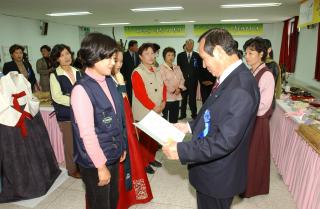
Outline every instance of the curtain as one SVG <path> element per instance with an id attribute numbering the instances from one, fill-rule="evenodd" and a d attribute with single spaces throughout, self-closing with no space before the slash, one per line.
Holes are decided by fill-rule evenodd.
<path id="1" fill-rule="evenodd" d="M 290 34 L 289 49 L 288 67 L 288 72 L 294 73 L 295 69 L 297 53 L 298 49 L 298 38 L 299 34 L 298 27 L 297 28 L 298 24 L 299 17 L 297 16 L 295 17 L 294 18 L 294 22 L 292 22 L 292 30 Z"/>
<path id="2" fill-rule="evenodd" d="M 318 33 L 317 48 L 316 64 L 315 69 L 315 76 L 314 78 L 318 81 L 320 81 L 320 24 L 318 24 Z"/>
<path id="3" fill-rule="evenodd" d="M 287 71 L 286 66 L 286 61 L 288 57 L 288 41 L 289 21 L 291 20 L 285 20 L 284 23 L 282 35 L 282 40 L 281 44 L 279 60 L 279 64 L 282 70 Z"/>
<path id="4" fill-rule="evenodd" d="M 297 55 L 298 43 L 298 38 L 299 32 L 297 27 L 298 23 L 298 16 L 295 17 L 287 20 L 284 23 L 280 53 L 280 58 L 279 63 L 281 68 L 285 70 L 287 72 L 291 72 L 292 74 L 295 70 L 296 59 Z"/>

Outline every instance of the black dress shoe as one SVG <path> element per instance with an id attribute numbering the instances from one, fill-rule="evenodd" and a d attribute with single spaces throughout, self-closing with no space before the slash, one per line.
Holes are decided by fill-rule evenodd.
<path id="1" fill-rule="evenodd" d="M 145 171 L 150 174 L 154 174 L 155 172 L 155 171 L 149 164 L 146 168 L 145 166 Z"/>
<path id="2" fill-rule="evenodd" d="M 181 116 L 177 119 L 180 120 L 182 120 L 186 118 L 186 116 Z"/>
<path id="3" fill-rule="evenodd" d="M 148 163 L 151 165 L 155 167 L 162 167 L 162 164 L 159 162 L 155 160 L 155 161 Z"/>

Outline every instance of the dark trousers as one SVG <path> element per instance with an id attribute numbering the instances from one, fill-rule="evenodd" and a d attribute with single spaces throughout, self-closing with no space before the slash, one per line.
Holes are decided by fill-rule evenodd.
<path id="1" fill-rule="evenodd" d="M 170 122 L 171 123 L 177 123 L 178 119 L 179 111 L 179 101 L 169 101 L 165 103 L 167 104 L 166 105 L 162 113 L 163 113 L 163 118 L 164 118 Z"/>
<path id="2" fill-rule="evenodd" d="M 197 116 L 196 96 L 197 87 L 197 83 L 193 83 L 195 84 L 188 86 L 187 90 L 183 91 L 182 94 L 181 111 L 180 116 L 182 117 L 186 117 L 186 112 L 187 102 L 188 100 L 189 105 L 192 115 L 190 116 L 195 117 Z"/>
<path id="3" fill-rule="evenodd" d="M 119 163 L 117 163 L 106 167 L 109 169 L 111 175 L 111 179 L 108 185 L 102 186 L 98 186 L 99 181 L 97 168 L 85 168 L 79 165 L 82 178 L 85 185 L 86 194 L 88 206 L 87 209 L 116 209 L 119 196 L 118 186 L 119 172 Z"/>
<path id="4" fill-rule="evenodd" d="M 213 87 L 213 85 L 205 86 L 207 85 L 200 84 L 200 89 L 201 95 L 202 103 L 203 105 L 208 97 L 209 97 Z"/>
<path id="5" fill-rule="evenodd" d="M 203 194 L 197 191 L 197 201 L 198 209 L 230 209 L 233 199 L 233 197 L 229 198 L 219 199 Z"/>

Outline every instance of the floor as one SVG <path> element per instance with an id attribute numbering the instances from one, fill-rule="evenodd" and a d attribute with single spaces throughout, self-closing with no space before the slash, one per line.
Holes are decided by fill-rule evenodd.
<path id="1" fill-rule="evenodd" d="M 167 160 L 160 151 L 157 155 L 157 159 L 163 162 L 163 167 L 157 169 L 154 175 L 148 175 L 151 185 L 154 198 L 150 203 L 142 205 L 131 206 L 130 209 L 196 209 L 196 204 L 195 191 L 188 183 L 186 167 L 181 165 L 179 162 Z M 270 183 L 270 194 L 247 199 L 243 199 L 235 198 L 232 205 L 232 209 L 295 209 L 296 207 L 294 202 L 286 186 L 282 181 L 273 163 L 271 164 Z M 84 199 L 84 189 L 81 180 L 75 179 L 69 177 L 65 182 L 39 204 L 34 209 L 81 209 L 85 208 Z M 0 209 L 28 209 L 24 207 L 13 204 L 0 204 Z"/>

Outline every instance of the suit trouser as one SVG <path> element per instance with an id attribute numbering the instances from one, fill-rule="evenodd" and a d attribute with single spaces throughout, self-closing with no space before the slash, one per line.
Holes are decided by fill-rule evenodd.
<path id="1" fill-rule="evenodd" d="M 185 117 L 186 115 L 187 100 L 188 100 L 189 106 L 193 117 L 197 115 L 196 97 L 197 87 L 197 82 L 192 85 L 188 86 L 187 90 L 183 91 L 182 94 L 181 111 L 180 116 Z"/>
<path id="2" fill-rule="evenodd" d="M 167 100 L 166 105 L 162 113 L 163 113 L 163 117 L 171 123 L 177 123 L 178 119 L 179 111 L 179 101 L 168 101 Z"/>
<path id="3" fill-rule="evenodd" d="M 213 87 L 213 85 L 206 86 L 202 84 L 200 84 L 200 88 L 202 103 L 204 104 L 207 98 L 209 97 Z"/>
<path id="4" fill-rule="evenodd" d="M 118 185 L 119 173 L 119 164 L 118 162 L 115 164 L 107 166 L 111 175 L 111 178 L 109 184 L 102 186 L 98 186 L 99 179 L 98 174 L 97 168 L 85 168 L 79 165 L 82 179 L 85 185 L 86 196 L 87 200 L 87 209 L 117 209 L 117 204 L 119 197 Z"/>
<path id="5" fill-rule="evenodd" d="M 218 199 L 201 193 L 197 191 L 197 201 L 198 209 L 230 209 L 230 207 L 232 203 L 233 197 L 229 198 Z"/>
<path id="6" fill-rule="evenodd" d="M 71 121 L 62 121 L 58 123 L 63 136 L 64 150 L 65 158 L 66 168 L 69 174 L 72 174 L 78 171 L 77 167 L 73 160 L 73 136 L 72 125 Z"/>

